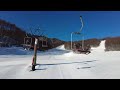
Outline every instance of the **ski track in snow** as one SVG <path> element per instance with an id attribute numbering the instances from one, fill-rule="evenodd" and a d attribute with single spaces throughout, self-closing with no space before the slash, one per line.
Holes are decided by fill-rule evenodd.
<path id="1" fill-rule="evenodd" d="M 105 47 L 105 41 L 101 41 L 100 46 L 92 49 L 91 53 L 87 55 L 83 54 L 76 54 L 68 50 L 66 50 L 64 49 L 64 45 L 62 45 L 56 48 L 49 50 L 46 52 L 38 51 L 37 58 L 37 62 L 36 69 L 35 71 L 31 71 L 31 66 L 33 54 L 33 51 L 26 51 L 22 48 L 15 47 L 9 48 L 0 48 L 0 78 L 3 79 L 89 79 L 116 78 L 120 78 L 120 70 L 119 72 L 120 66 L 119 67 L 120 59 L 119 61 L 120 52 L 118 51 L 106 52 L 104 51 Z"/>

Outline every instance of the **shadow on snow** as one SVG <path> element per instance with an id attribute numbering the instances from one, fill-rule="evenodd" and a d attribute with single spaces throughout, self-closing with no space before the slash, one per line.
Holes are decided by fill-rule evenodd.
<path id="1" fill-rule="evenodd" d="M 58 65 L 71 64 L 75 64 L 80 63 L 87 64 L 88 63 L 98 61 L 96 60 L 92 60 L 88 61 L 78 62 L 74 62 L 64 63 L 60 63 L 48 64 L 36 64 L 36 66 L 40 67 L 35 70 L 46 70 L 48 68 L 45 66 L 51 66 Z M 92 67 L 84 67 L 80 68 L 76 68 L 79 69 L 83 69 L 90 68 Z M 41 68 L 41 67 L 45 67 L 46 68 Z"/>

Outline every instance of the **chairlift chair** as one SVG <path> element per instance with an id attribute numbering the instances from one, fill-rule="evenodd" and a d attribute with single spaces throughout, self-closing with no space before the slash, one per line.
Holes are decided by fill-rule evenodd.
<path id="1" fill-rule="evenodd" d="M 80 32 L 74 32 L 74 34 L 80 34 L 82 37 L 82 44 L 79 48 L 75 46 L 75 49 L 73 51 L 76 53 L 82 54 L 81 53 L 85 54 L 89 54 L 90 52 L 90 47 L 85 47 L 84 42 L 84 35 L 82 34 L 81 33 L 83 26 L 82 16 L 80 16 L 81 24 L 82 22 L 82 27 L 80 28 Z M 72 42 L 72 38 L 71 41 Z M 72 43 L 70 44 L 72 45 Z"/>
<path id="2" fill-rule="evenodd" d="M 32 38 L 30 37 L 25 37 L 24 40 L 24 48 L 28 50 L 31 48 L 32 42 Z"/>
<path id="3" fill-rule="evenodd" d="M 47 38 L 41 37 L 39 37 L 39 41 L 43 42 L 41 43 L 42 45 L 42 47 L 48 47 L 47 40 Z"/>
<path id="4" fill-rule="evenodd" d="M 42 47 L 48 47 L 47 42 L 47 40 L 42 40 Z"/>

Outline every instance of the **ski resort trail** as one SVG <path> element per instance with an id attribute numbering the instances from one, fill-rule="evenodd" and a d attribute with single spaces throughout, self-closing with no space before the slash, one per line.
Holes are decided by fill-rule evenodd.
<path id="1" fill-rule="evenodd" d="M 105 40 L 103 41 L 101 41 L 100 45 L 98 47 L 94 48 L 92 47 L 91 49 L 95 52 L 104 52 L 105 50 Z"/>
<path id="2" fill-rule="evenodd" d="M 90 60 L 83 57 L 87 56 L 85 55 L 74 54 L 73 52 L 68 52 L 70 53 L 66 53 L 62 55 L 57 55 L 53 56 L 47 60 L 46 60 L 44 56 L 42 57 L 43 56 L 39 56 L 37 57 L 42 59 L 37 61 L 40 63 L 36 66 L 36 71 L 34 72 L 26 72 L 27 74 L 22 77 L 26 78 L 29 78 L 34 77 L 32 78 L 48 79 L 70 79 L 68 78 L 72 79 L 77 78 L 75 79 L 80 78 L 99 78 L 93 73 L 91 68 L 94 68 L 94 65 L 96 60 Z M 100 45 L 96 50 L 97 51 L 99 50 L 104 51 L 103 48 L 104 50 L 104 45 L 102 45 L 106 42 L 104 41 L 102 41 Z M 56 49 L 65 51 L 64 46 L 64 45 L 57 47 Z M 55 51 L 57 54 L 56 50 Z M 54 52 L 54 49 L 53 50 Z"/>
<path id="3" fill-rule="evenodd" d="M 105 52 L 105 39 L 103 42 L 102 40 L 99 46 L 100 47 L 92 48 L 92 49 L 91 53 L 87 55 L 85 54 L 76 54 L 71 51 L 65 50 L 64 45 L 62 45 L 56 48 L 49 50 L 45 52 L 41 52 L 41 51 L 37 53 L 37 62 L 36 69 L 35 71 L 31 71 L 31 65 L 32 61 L 33 53 L 32 51 L 24 51 L 23 49 L 19 48 L 14 48 L 14 50 L 11 48 L 4 49 L 2 48 L 4 52 L 0 52 L 0 78 L 3 79 L 93 79 L 116 78 L 120 78 L 120 70 L 119 72 L 120 67 L 119 62 L 120 64 L 119 56 L 120 58 L 120 51 L 113 51 Z M 7 55 L 4 54 L 8 51 Z M 10 50 L 12 50 L 11 54 L 10 51 Z"/>

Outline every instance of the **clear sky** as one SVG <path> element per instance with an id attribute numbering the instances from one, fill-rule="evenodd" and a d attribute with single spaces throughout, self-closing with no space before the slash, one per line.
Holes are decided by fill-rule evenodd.
<path id="1" fill-rule="evenodd" d="M 37 27 L 39 24 L 39 26 L 43 31 L 44 29 L 44 34 L 51 38 L 57 38 L 66 41 L 70 41 L 71 33 L 72 32 L 76 32 L 80 31 L 81 26 L 80 17 L 81 16 L 82 16 L 84 24 L 82 31 L 83 34 L 85 39 L 96 38 L 102 38 L 112 36 L 120 36 L 120 11 L 0 11 L 0 19 L 3 19 L 14 24 L 19 27 L 26 30 L 26 31 L 30 29 L 32 27 Z M 81 40 L 82 38 L 81 36 L 77 35 L 73 35 L 73 40 Z"/>

